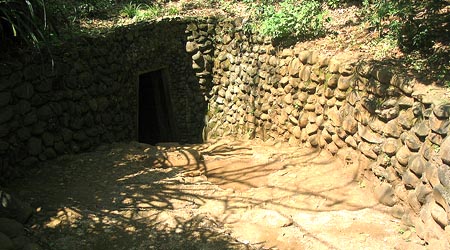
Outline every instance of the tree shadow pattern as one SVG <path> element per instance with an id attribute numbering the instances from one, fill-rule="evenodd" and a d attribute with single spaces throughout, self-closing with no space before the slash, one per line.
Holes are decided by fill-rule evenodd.
<path id="1" fill-rule="evenodd" d="M 38 210 L 30 223 L 30 233 L 47 249 L 265 249 L 262 244 L 252 244 L 237 241 L 224 226 L 227 216 L 219 218 L 207 213 L 201 213 L 198 209 L 210 200 L 221 202 L 226 212 L 249 207 L 257 207 L 267 203 L 274 209 L 285 208 L 297 211 L 309 211 L 306 207 L 285 204 L 281 200 L 298 195 L 306 195 L 327 201 L 329 208 L 310 210 L 315 212 L 332 210 L 334 205 L 343 203 L 355 210 L 371 207 L 348 202 L 345 197 L 333 197 L 325 193 L 330 190 L 344 188 L 356 180 L 356 174 L 352 181 L 328 188 L 312 189 L 299 185 L 290 187 L 266 186 L 281 195 L 269 199 L 258 197 L 242 197 L 208 182 L 210 178 L 222 179 L 223 184 L 237 183 L 248 188 L 258 188 L 251 179 L 264 177 L 275 171 L 269 165 L 286 160 L 276 156 L 262 163 L 219 173 L 206 167 L 204 157 L 226 158 L 231 156 L 250 157 L 244 153 L 250 148 L 223 144 L 211 146 L 200 145 L 165 147 L 165 148 L 136 143 L 101 146 L 97 151 L 73 156 L 63 156 L 55 160 L 45 163 L 28 177 L 19 180 L 10 186 L 10 190 L 17 191 Z M 313 161 L 317 164 L 328 164 L 332 159 L 318 160 L 320 152 L 317 151 L 304 156 L 299 164 L 306 165 Z M 313 235 L 300 225 L 295 225 L 306 235 L 327 246 L 331 249 L 336 248 L 323 239 Z M 298 183 L 306 182 L 309 178 L 303 178 Z M 294 153 L 286 158 L 299 156 Z M 281 164 L 281 170 L 289 166 Z"/>

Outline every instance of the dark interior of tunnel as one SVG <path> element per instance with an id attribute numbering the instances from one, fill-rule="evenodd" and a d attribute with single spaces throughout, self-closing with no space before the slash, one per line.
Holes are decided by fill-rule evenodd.
<path id="1" fill-rule="evenodd" d="M 170 106 L 168 89 L 165 85 L 163 74 L 163 70 L 158 70 L 139 75 L 139 99 L 138 122 L 138 140 L 143 143 L 154 144 L 161 142 L 167 142 L 175 140 L 171 129 L 173 124 L 170 113 Z"/>

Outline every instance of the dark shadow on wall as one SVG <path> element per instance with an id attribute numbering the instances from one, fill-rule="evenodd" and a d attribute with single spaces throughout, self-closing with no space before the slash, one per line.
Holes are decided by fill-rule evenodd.
<path id="1" fill-rule="evenodd" d="M 158 70 L 139 75 L 139 86 L 138 121 L 138 138 L 139 142 L 147 143 L 153 145 L 159 142 L 168 142 L 179 139 L 175 135 L 175 129 L 173 125 L 174 122 L 172 112 L 171 102 L 170 102 L 167 83 L 163 77 L 163 70 Z"/>
<path id="2" fill-rule="evenodd" d="M 67 154 L 91 151 L 101 144 L 122 141 L 140 140 L 152 143 L 171 141 L 186 143 L 202 142 L 202 133 L 207 106 L 205 95 L 211 88 L 210 74 L 211 68 L 201 57 L 197 63 L 198 68 L 193 68 L 193 54 L 185 51 L 188 40 L 187 25 L 194 23 L 196 28 L 203 20 L 171 18 L 155 22 L 141 23 L 120 27 L 100 35 L 82 35 L 41 51 L 51 51 L 52 55 L 43 54 L 35 55 L 33 51 L 23 51 L 0 56 L 0 76 L 1 94 L 8 98 L 3 98 L 0 123 L 0 184 L 5 183 L 42 162 Z M 144 121 L 148 129 L 138 135 L 139 109 L 139 74 L 143 74 L 141 78 L 141 93 L 152 98 L 141 98 L 152 112 Z M 209 37 L 205 35 L 202 39 L 211 44 L 205 45 L 198 41 L 198 46 L 202 46 L 202 53 L 212 55 L 213 51 L 212 44 Z M 156 69 L 164 69 L 161 76 L 157 73 L 148 75 L 144 74 Z M 157 83 L 143 84 L 148 81 Z M 207 65 L 210 71 L 205 70 Z"/>

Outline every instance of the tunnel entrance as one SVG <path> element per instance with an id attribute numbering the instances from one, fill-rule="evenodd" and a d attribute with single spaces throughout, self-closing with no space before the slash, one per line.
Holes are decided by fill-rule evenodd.
<path id="1" fill-rule="evenodd" d="M 173 123 L 171 113 L 168 90 L 164 79 L 163 70 L 158 70 L 139 75 L 139 99 L 138 122 L 138 138 L 139 142 L 151 144 L 155 144 L 159 142 L 166 142 L 173 141 L 172 127 Z"/>

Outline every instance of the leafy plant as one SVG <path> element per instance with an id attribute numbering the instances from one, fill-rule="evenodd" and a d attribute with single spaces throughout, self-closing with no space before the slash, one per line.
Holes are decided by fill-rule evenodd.
<path id="1" fill-rule="evenodd" d="M 235 14 L 233 13 L 233 9 L 232 7 L 234 3 L 234 0 L 230 1 L 224 0 L 219 0 L 219 4 L 221 9 L 226 12 L 230 14 Z"/>
<path id="2" fill-rule="evenodd" d="M 124 6 L 121 12 L 121 15 L 125 17 L 132 18 L 133 18 L 138 21 L 148 20 L 154 18 L 167 14 L 171 15 L 175 15 L 178 14 L 178 9 L 174 7 L 168 8 L 169 9 L 164 9 L 162 5 L 156 4 L 152 5 L 142 4 L 138 4 L 131 2 L 130 3 Z"/>
<path id="3" fill-rule="evenodd" d="M 325 0 L 325 2 L 330 8 L 335 9 L 339 7 L 340 5 L 341 4 L 342 4 L 341 0 Z"/>
<path id="4" fill-rule="evenodd" d="M 192 0 L 188 1 L 183 1 L 181 5 L 183 10 L 189 10 L 201 8 L 210 8 L 215 7 L 216 1 L 218 0 Z"/>
<path id="5" fill-rule="evenodd" d="M 114 6 L 115 2 L 114 0 L 82 0 L 82 1 L 73 3 L 76 14 L 79 17 L 97 17 L 106 16 L 109 9 L 110 9 Z"/>
<path id="6" fill-rule="evenodd" d="M 171 15 L 175 15 L 179 14 L 179 10 L 175 7 L 170 7 L 167 11 L 168 14 Z"/>
<path id="7" fill-rule="evenodd" d="M 401 51 L 405 53 L 405 59 L 411 67 L 417 72 L 443 86 L 450 87 L 450 77 L 448 73 L 450 69 L 449 60 L 450 52 L 449 48 L 450 34 L 448 31 L 448 1 L 422 0 L 401 0 L 397 1 L 377 0 L 364 0 L 361 14 L 365 19 L 372 29 L 378 32 L 380 43 L 392 46 L 397 46 Z"/>
<path id="8" fill-rule="evenodd" d="M 135 17 L 138 13 L 141 7 L 141 5 L 140 4 L 136 4 L 132 2 L 131 2 L 124 6 L 120 13 L 122 16 L 126 17 L 131 18 Z"/>
<path id="9" fill-rule="evenodd" d="M 448 18 L 442 10 L 446 8 L 446 1 L 422 0 L 401 0 L 397 1 L 375 0 L 363 0 L 363 15 L 373 28 L 379 32 L 380 37 L 388 36 L 396 40 L 401 49 L 407 52 L 416 50 L 425 53 L 430 52 L 434 43 L 438 41 L 448 45 L 449 38 L 448 31 Z"/>
<path id="10" fill-rule="evenodd" d="M 139 21 L 146 20 L 150 19 L 155 18 L 164 14 L 164 10 L 161 6 L 157 5 L 150 5 L 152 6 L 146 5 L 144 10 L 144 8 L 143 8 L 137 11 L 135 18 Z"/>
<path id="11" fill-rule="evenodd" d="M 323 24 L 324 20 L 324 13 L 319 2 L 314 0 L 305 0 L 300 2 L 293 0 L 285 0 L 276 5 L 272 1 L 269 0 L 258 3 L 253 3 L 249 5 L 252 12 L 251 17 L 253 22 L 252 26 L 244 27 L 248 30 L 251 29 L 264 35 L 269 36 L 275 39 L 292 38 L 308 39 L 320 36 L 324 33 L 324 28 Z"/>
<path id="12" fill-rule="evenodd" d="M 380 38 L 386 35 L 396 37 L 400 29 L 400 24 L 399 15 L 402 14 L 403 9 L 403 5 L 398 1 L 375 1 L 372 3 L 368 0 L 363 1 L 364 10 L 366 18 L 369 22 L 379 33 Z"/>
<path id="13" fill-rule="evenodd" d="M 40 41 L 44 41 L 46 37 L 46 33 L 49 28 L 45 6 L 45 2 L 41 0 L 0 0 L 0 46 L 2 48 L 15 43 L 24 43 L 28 45 L 36 46 L 38 47 Z"/>

